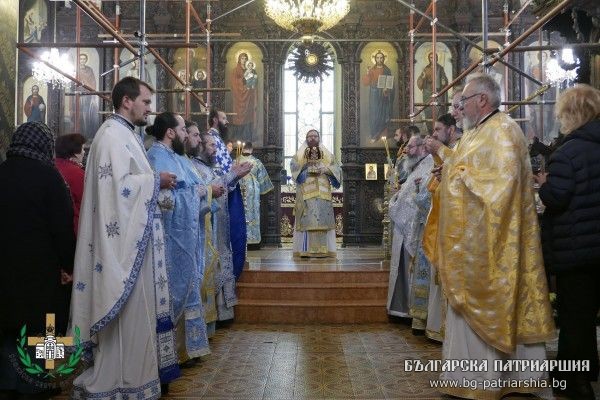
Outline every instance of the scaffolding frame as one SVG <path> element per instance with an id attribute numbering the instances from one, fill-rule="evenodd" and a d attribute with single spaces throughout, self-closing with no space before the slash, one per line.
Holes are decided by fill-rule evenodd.
<path id="1" fill-rule="evenodd" d="M 391 122 L 408 122 L 413 123 L 430 122 L 426 119 L 416 120 L 416 117 L 429 107 L 434 106 L 432 113 L 432 121 L 436 119 L 436 106 L 441 105 L 436 100 L 459 83 L 470 73 L 478 67 L 482 67 L 487 72 L 491 66 L 498 62 L 504 64 L 504 89 L 508 98 L 508 73 L 509 69 L 537 84 L 541 87 L 531 96 L 522 100 L 504 101 L 504 105 L 513 105 L 507 110 L 508 114 L 522 105 L 532 104 L 531 100 L 548 90 L 550 86 L 543 83 L 503 59 L 509 52 L 542 51 L 542 49 L 551 49 L 558 48 L 558 46 L 542 46 L 541 41 L 539 46 L 516 48 L 535 31 L 541 32 L 543 25 L 571 4 L 573 0 L 563 0 L 511 42 L 510 41 L 511 32 L 509 28 L 522 13 L 532 0 L 528 0 L 515 15 L 513 19 L 510 20 L 508 2 L 503 3 L 503 19 L 504 25 L 502 29 L 505 42 L 503 49 L 489 49 L 487 43 L 489 34 L 488 23 L 488 0 L 481 0 L 482 15 L 481 30 L 483 41 L 483 48 L 472 41 L 465 34 L 453 30 L 438 21 L 436 13 L 437 9 L 436 4 L 438 0 L 431 0 L 425 12 L 417 9 L 413 3 L 409 4 L 404 0 L 395 0 L 410 10 L 408 18 L 409 29 L 408 33 L 409 39 L 409 113 L 408 118 L 392 119 Z M 429 19 L 431 26 L 431 33 L 418 34 L 424 37 L 431 37 L 432 46 L 431 51 L 434 55 L 434 63 L 436 63 L 436 45 L 438 33 L 437 27 L 442 28 L 458 39 L 469 44 L 482 52 L 481 58 L 472 63 L 443 88 L 437 88 L 436 76 L 437 68 L 433 67 L 431 72 L 432 86 L 432 96 L 428 99 L 423 99 L 423 104 L 419 109 L 415 109 L 414 88 L 415 81 L 414 68 L 414 39 L 424 19 Z M 414 16 L 415 12 L 422 17 L 415 28 L 414 24 Z M 543 106 L 553 104 L 553 102 L 541 101 L 535 103 Z M 594 45 L 588 45 L 584 47 L 597 47 Z M 431 13 L 431 17 L 427 14 Z"/>
<path id="2" fill-rule="evenodd" d="M 113 68 L 103 72 L 99 76 L 114 73 L 114 84 L 119 80 L 119 69 L 137 60 L 139 64 L 139 78 L 143 79 L 145 71 L 145 56 L 150 53 L 172 78 L 181 85 L 182 89 L 157 88 L 156 93 L 185 93 L 185 110 L 176 110 L 188 118 L 191 114 L 191 104 L 192 98 L 208 109 L 212 106 L 211 92 L 230 90 L 212 87 L 212 66 L 211 43 L 215 34 L 210 30 L 214 21 L 238 10 L 255 1 L 250 0 L 212 19 L 212 2 L 217 0 L 199 0 L 206 5 L 206 19 L 202 19 L 191 0 L 172 0 L 173 4 L 184 2 L 185 18 L 185 33 L 146 33 L 146 3 L 153 0 L 112 0 L 115 4 L 115 18 L 113 23 L 91 0 L 72 0 L 76 5 L 76 41 L 66 43 L 18 43 L 17 47 L 30 57 L 43 63 L 72 81 L 78 89 L 65 95 L 75 96 L 75 129 L 79 129 L 79 96 L 96 95 L 106 101 L 110 101 L 109 92 L 94 90 L 80 80 L 79 53 L 81 47 L 113 48 Z M 404 0 L 395 0 L 410 11 L 408 16 L 409 88 L 408 118 L 392 119 L 391 122 L 430 122 L 424 119 L 416 119 L 427 107 L 432 107 L 432 121 L 436 120 L 437 106 L 444 105 L 436 101 L 460 82 L 476 68 L 481 67 L 486 71 L 497 62 L 504 64 L 504 92 L 509 95 L 508 75 L 510 69 L 544 89 L 536 91 L 534 95 L 522 100 L 507 100 L 502 104 L 514 106 L 506 111 L 511 113 L 517 106 L 533 104 L 531 100 L 550 88 L 510 63 L 505 57 L 510 52 L 542 51 L 561 47 L 548 45 L 516 47 L 536 31 L 541 35 L 541 29 L 544 24 L 571 4 L 573 0 L 563 0 L 511 42 L 511 26 L 522 14 L 532 0 L 527 0 L 511 20 L 507 1 L 503 7 L 503 27 L 500 33 L 489 33 L 487 14 L 488 0 L 481 0 L 482 13 L 481 32 L 458 32 L 441 23 L 437 17 L 437 0 L 431 0 L 425 12 Z M 437 67 L 431 69 L 432 93 L 429 99 L 423 99 L 422 103 L 415 103 L 414 86 L 415 82 L 414 69 L 415 37 L 430 37 L 435 64 L 438 37 L 450 36 L 468 44 L 482 52 L 480 59 L 473 62 L 443 88 L 437 88 Z M 155 49 L 162 48 L 195 48 L 201 45 L 190 42 L 192 38 L 205 38 L 206 50 L 206 89 L 191 89 L 190 52 L 186 50 L 185 61 L 185 79 L 181 78 Z M 76 74 L 71 76 L 42 60 L 31 49 L 42 47 L 68 47 L 77 49 Z M 120 31 L 121 23 L 120 2 L 139 2 L 139 34 L 125 34 Z M 110 42 L 93 43 L 80 41 L 81 19 L 82 11 L 108 33 L 98 36 L 112 38 Z M 489 36 L 500 36 L 504 38 L 504 48 L 488 48 L 487 41 Z M 135 56 L 120 63 L 120 52 L 124 47 Z M 418 33 L 425 21 L 430 21 L 431 32 Z M 483 47 L 472 41 L 469 36 L 483 37 Z M 580 44 L 571 47 L 597 47 L 597 44 Z M 192 17 L 196 23 L 193 31 L 200 30 L 200 34 L 191 32 Z M 553 103 L 543 100 L 536 103 L 543 106 Z M 415 14 L 421 17 L 415 26 Z M 167 40 L 172 38 L 183 39 L 175 42 Z M 237 36 L 225 33 L 216 36 Z M 198 93 L 206 93 L 205 99 Z M 439 32 L 438 27 L 445 32 Z M 155 39 L 149 42 L 148 38 Z"/>
<path id="3" fill-rule="evenodd" d="M 139 79 L 143 80 L 145 76 L 145 56 L 150 53 L 173 79 L 182 85 L 182 89 L 156 88 L 155 93 L 185 93 L 185 111 L 177 110 L 187 119 L 192 115 L 206 115 L 207 112 L 191 113 L 191 102 L 192 98 L 209 111 L 211 104 L 211 93 L 229 91 L 228 88 L 212 88 L 211 37 L 212 11 L 211 2 L 219 0 L 199 0 L 206 5 L 206 20 L 202 19 L 191 0 L 183 0 L 185 12 L 185 33 L 166 34 L 146 34 L 146 2 L 154 0 L 115 0 L 115 18 L 114 23 L 94 4 L 87 0 L 72 0 L 76 5 L 76 27 L 75 42 L 56 43 L 56 38 L 53 42 L 39 43 L 18 43 L 17 48 L 27 55 L 59 73 L 75 84 L 76 88 L 74 92 L 65 92 L 65 96 L 75 96 L 75 132 L 79 131 L 80 96 L 94 95 L 105 101 L 110 102 L 110 91 L 98 91 L 80 80 L 79 50 L 84 47 L 113 48 L 113 68 L 98 74 L 101 78 L 113 72 L 113 85 L 120 80 L 119 72 L 121 68 L 138 60 Z M 201 32 L 199 36 L 205 37 L 206 49 L 206 88 L 196 89 L 191 87 L 190 60 L 190 51 L 185 51 L 185 79 L 181 78 L 157 51 L 158 48 L 196 48 L 200 46 L 200 42 L 196 44 L 192 43 L 191 22 L 192 15 L 196 21 Z M 76 48 L 75 77 L 68 74 L 57 67 L 43 60 L 31 49 L 38 48 L 72 48 Z M 124 34 L 120 31 L 121 23 L 120 1 L 135 1 L 139 3 L 139 31 L 134 34 Z M 112 41 L 97 43 L 91 42 L 81 43 L 81 12 L 89 16 L 92 20 L 107 32 Z M 120 63 L 120 52 L 122 48 L 129 50 L 134 57 Z M 251 0 L 246 3 L 215 18 L 217 19 L 255 1 Z M 175 37 L 183 37 L 184 41 L 174 42 L 166 40 Z M 162 38 L 164 40 L 147 41 L 148 37 Z M 206 100 L 199 94 L 206 93 Z M 100 111 L 99 114 L 106 114 L 111 112 Z M 129 42 L 129 38 L 136 39 Z M 100 39 L 105 35 L 99 35 Z"/>

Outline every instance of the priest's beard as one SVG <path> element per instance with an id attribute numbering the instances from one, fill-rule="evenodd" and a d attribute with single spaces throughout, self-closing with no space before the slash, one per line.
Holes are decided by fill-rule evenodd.
<path id="1" fill-rule="evenodd" d="M 216 165 L 215 164 L 215 155 L 212 155 L 212 156 L 203 151 L 201 151 L 200 153 L 199 151 L 198 158 L 199 158 L 206 164 L 210 166 Z"/>
<path id="2" fill-rule="evenodd" d="M 228 138 L 228 127 L 220 121 L 219 120 L 217 128 L 223 141 L 226 141 Z"/>
<path id="3" fill-rule="evenodd" d="M 185 155 L 185 145 L 183 141 L 177 136 L 176 135 L 172 142 L 172 148 L 175 153 L 181 156 Z"/>
<path id="4" fill-rule="evenodd" d="M 479 115 L 477 115 L 472 119 L 464 115 L 463 118 L 462 123 L 464 131 L 465 130 L 469 130 L 474 128 L 477 124 L 480 119 Z"/>
<path id="5" fill-rule="evenodd" d="M 419 159 L 419 157 L 415 155 L 407 155 L 407 156 L 402 165 L 403 170 L 406 174 L 410 174 L 417 163 Z"/>
<path id="6" fill-rule="evenodd" d="M 197 157 L 200 155 L 201 145 L 200 143 L 198 144 L 194 147 L 189 146 L 189 145 L 187 142 L 185 145 L 186 154 L 191 157 Z"/>

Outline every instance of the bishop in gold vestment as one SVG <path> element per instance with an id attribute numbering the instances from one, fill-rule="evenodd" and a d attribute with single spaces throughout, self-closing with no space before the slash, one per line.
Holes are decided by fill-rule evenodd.
<path id="1" fill-rule="evenodd" d="M 440 152 L 444 162 L 442 177 L 439 189 L 439 207 L 433 209 L 428 223 L 437 222 L 437 229 L 427 229 L 436 233 L 436 244 L 425 246 L 429 259 L 438 267 L 442 288 L 449 304 L 446 321 L 446 332 L 443 355 L 445 359 L 476 359 L 488 361 L 488 371 L 470 374 L 459 370 L 443 372 L 441 378 L 447 380 L 475 379 L 478 384 L 477 388 L 462 387 L 441 389 L 444 393 L 473 399 L 498 398 L 509 392 L 534 392 L 532 388 L 497 387 L 483 392 L 483 380 L 495 379 L 519 381 L 544 378 L 544 374 L 527 371 L 505 373 L 493 370 L 494 360 L 523 359 L 545 359 L 544 341 L 552 339 L 555 334 L 541 252 L 539 229 L 532 188 L 532 174 L 525 138 L 519 126 L 507 115 L 498 111 L 499 89 L 484 74 L 478 74 L 464 89 L 462 102 L 466 122 L 473 121 L 454 150 Z"/>
<path id="2" fill-rule="evenodd" d="M 326 257 L 335 255 L 335 221 L 332 200 L 332 188 L 338 188 L 341 183 L 341 170 L 334 157 L 325 147 L 319 144 L 319 133 L 315 130 L 310 130 L 307 134 L 307 141 L 298 151 L 291 161 L 291 168 L 292 176 L 297 185 L 296 196 L 294 238 L 294 257 Z"/>

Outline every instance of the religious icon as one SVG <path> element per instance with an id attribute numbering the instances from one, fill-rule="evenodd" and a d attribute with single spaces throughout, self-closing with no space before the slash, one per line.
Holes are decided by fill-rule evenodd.
<path id="1" fill-rule="evenodd" d="M 40 122 L 45 122 L 46 110 L 46 105 L 44 99 L 40 93 L 40 86 L 36 84 L 31 86 L 31 93 L 24 102 L 23 109 L 25 116 L 26 122 L 31 122 L 35 121 Z"/>
<path id="2" fill-rule="evenodd" d="M 500 86 L 501 94 L 501 101 L 505 101 L 506 97 L 505 98 L 504 78 L 504 69 L 501 63 L 497 62 L 489 69 L 488 72 Z M 483 52 L 475 47 L 471 47 L 469 53 L 469 57 L 470 63 L 472 63 L 480 60 L 482 56 Z M 488 48 L 492 48 L 501 49 L 502 47 L 500 44 L 492 40 L 488 40 Z M 483 40 L 476 43 L 478 47 L 483 48 Z"/>
<path id="3" fill-rule="evenodd" d="M 228 51 L 225 82 L 226 87 L 230 87 L 231 91 L 226 97 L 226 109 L 233 111 L 229 120 L 229 136 L 244 142 L 259 142 L 262 138 L 262 117 L 263 75 L 262 52 L 255 44 L 247 42 L 235 43 Z"/>
<path id="4" fill-rule="evenodd" d="M 368 180 L 377 180 L 377 164 L 373 163 L 367 163 L 369 164 L 365 164 L 365 179 Z"/>
<path id="5" fill-rule="evenodd" d="M 433 92 L 437 93 L 448 84 L 452 77 L 452 55 L 448 47 L 443 43 L 437 43 L 435 55 L 433 54 L 432 42 L 425 42 L 419 46 L 415 53 L 415 67 L 414 71 L 416 79 L 414 91 L 415 95 L 415 103 L 428 103 L 432 97 Z M 436 115 L 438 116 L 445 113 L 447 109 L 448 95 L 449 94 L 445 93 L 434 100 L 440 105 L 436 109 Z M 432 119 L 433 115 L 433 107 L 429 106 L 423 112 L 422 116 L 426 119 Z M 434 67 L 436 76 L 434 85 L 432 79 Z"/>
<path id="6" fill-rule="evenodd" d="M 362 78 L 362 84 L 369 87 L 369 134 L 371 139 L 374 140 L 387 135 L 387 126 L 393 112 L 394 94 L 394 77 L 390 68 L 385 64 L 387 56 L 383 50 L 378 49 L 370 56 L 374 64 L 367 67 L 367 72 Z"/>
<path id="7" fill-rule="evenodd" d="M 389 165 L 390 164 L 386 163 L 384 165 L 384 176 L 385 180 L 388 180 L 389 178 L 390 170 Z"/>
<path id="8" fill-rule="evenodd" d="M 528 121 L 525 125 L 525 132 L 528 137 L 536 136 L 543 141 L 548 142 L 558 134 L 558 125 L 555 118 L 553 105 L 526 105 L 524 108 Z M 533 51 L 524 53 L 525 69 L 528 74 L 543 83 L 547 81 L 546 74 L 547 63 L 550 59 L 550 51 Z M 536 91 L 540 89 L 540 85 L 526 78 L 524 87 L 525 91 L 524 98 L 533 95 Z M 534 100 L 556 101 L 558 94 L 556 87 L 552 87 Z M 528 46 L 539 46 L 540 42 L 536 39 Z M 542 41 L 541 45 L 549 45 L 549 41 Z"/>
<path id="9" fill-rule="evenodd" d="M 387 136 L 394 128 L 391 120 L 397 115 L 398 81 L 398 54 L 396 50 L 390 43 L 382 42 L 373 42 L 367 44 L 361 52 L 361 58 L 360 111 L 360 119 L 361 145 L 377 146 L 382 136 Z"/>
<path id="10" fill-rule="evenodd" d="M 43 34 L 45 33 L 47 26 L 47 6 L 45 0 L 25 0 L 24 9 L 26 10 L 23 19 L 23 42 L 28 43 L 38 43 L 42 41 Z"/>

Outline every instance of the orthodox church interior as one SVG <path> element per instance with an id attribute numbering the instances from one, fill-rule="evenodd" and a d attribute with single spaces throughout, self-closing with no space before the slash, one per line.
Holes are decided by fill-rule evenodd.
<path id="1" fill-rule="evenodd" d="M 437 118 L 449 112 L 453 92 L 469 73 L 484 70 L 495 78 L 502 91 L 501 109 L 517 121 L 529 141 L 549 143 L 560 133 L 553 107 L 561 91 L 580 81 L 600 89 L 600 6 L 596 0 L 193 0 L 2 0 L 0 34 L 0 161 L 4 159 L 14 129 L 25 121 L 44 121 L 57 136 L 80 132 L 90 146 L 101 123 L 113 112 L 109 93 L 116 82 L 127 75 L 139 78 L 156 89 L 151 101 L 155 114 L 172 110 L 206 130 L 208 113 L 212 107 L 226 112 L 234 154 L 240 155 L 244 143 L 253 143 L 253 153 L 264 165 L 274 188 L 260 198 L 260 248 L 248 249 L 245 270 L 237 283 L 238 303 L 233 324 L 218 330 L 211 340 L 211 354 L 183 373 L 162 398 L 189 399 L 440 399 L 442 395 L 430 382 L 438 373 L 405 371 L 405 360 L 441 360 L 442 344 L 413 334 L 410 323 L 386 313 L 392 240 L 388 203 L 392 192 L 386 176 L 399 149 L 393 134 L 411 124 L 428 134 Z M 335 259 L 295 260 L 291 250 L 296 192 L 290 164 L 310 129 L 318 130 L 321 142 L 341 165 L 342 183 L 332 194 L 337 252 Z M 548 358 L 556 355 L 557 341 L 547 343 Z M 310 15 L 303 2 L 321 10 L 318 16 Z M 374 68 L 383 68 L 383 74 L 372 78 Z M 555 398 L 548 389 L 542 398 Z M 55 398 L 69 398 L 67 391 Z"/>

